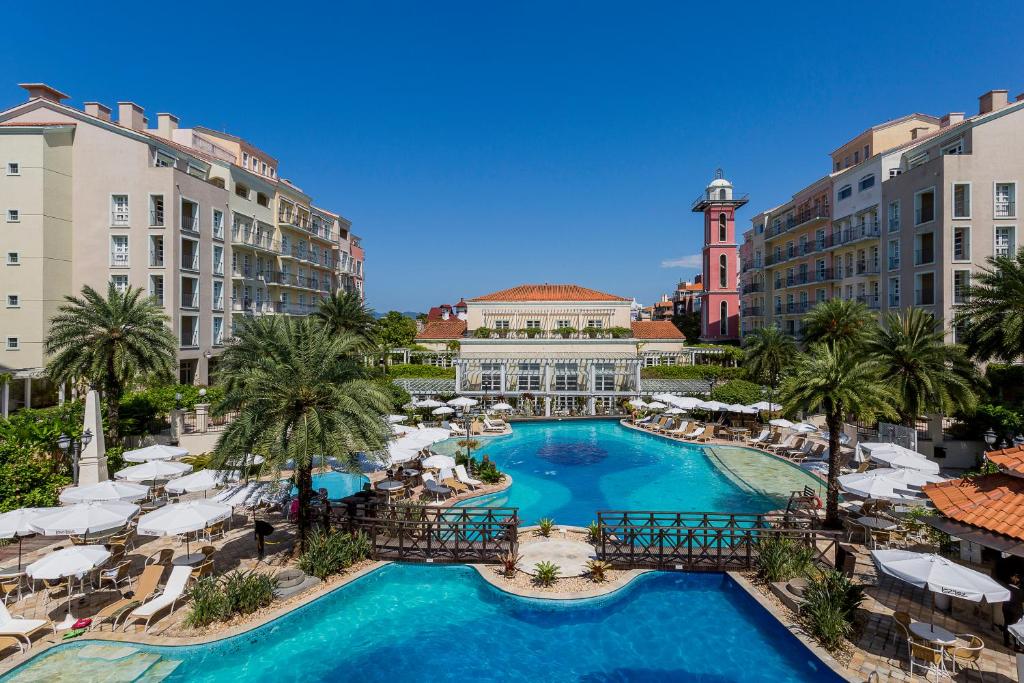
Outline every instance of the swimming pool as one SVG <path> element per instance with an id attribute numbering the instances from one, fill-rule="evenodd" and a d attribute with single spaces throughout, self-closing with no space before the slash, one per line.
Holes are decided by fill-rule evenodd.
<path id="1" fill-rule="evenodd" d="M 331 471 L 312 475 L 312 482 L 313 490 L 317 491 L 322 488 L 327 488 L 329 500 L 339 500 L 360 491 L 365 483 L 369 483 L 369 478 L 364 475 Z M 297 496 L 298 488 L 293 486 L 292 494 Z"/>
<path id="2" fill-rule="evenodd" d="M 275 621 L 246 634 L 207 645 L 173 648 L 94 641 L 58 647 L 0 679 L 6 683 L 36 681 L 85 683 L 96 680 L 222 682 L 344 681 L 532 681 L 607 683 L 636 681 L 773 682 L 830 682 L 842 680 L 819 661 L 725 574 L 650 573 L 625 588 L 604 598 L 564 602 L 522 599 L 502 592 L 483 581 L 472 568 L 462 566 L 388 565 Z"/>
<path id="3" fill-rule="evenodd" d="M 562 524 L 585 525 L 595 519 L 595 511 L 616 509 L 666 511 L 765 512 L 785 505 L 790 492 L 808 485 L 820 489 L 821 481 L 795 466 L 751 449 L 723 446 L 706 447 L 674 441 L 624 427 L 614 420 L 515 422 L 512 435 L 483 440 L 473 454 L 478 458 L 485 454 L 513 478 L 513 485 L 505 491 L 468 500 L 461 505 L 518 506 L 521 518 L 527 525 L 547 516 Z M 458 444 L 453 440 L 434 446 L 440 452 L 452 453 Z"/>

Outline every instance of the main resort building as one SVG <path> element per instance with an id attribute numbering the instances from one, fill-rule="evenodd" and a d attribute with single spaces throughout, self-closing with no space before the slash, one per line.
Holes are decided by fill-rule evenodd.
<path id="1" fill-rule="evenodd" d="M 105 293 L 109 282 L 119 288 L 138 287 L 152 295 L 165 311 L 178 343 L 178 368 L 180 382 L 205 384 L 236 324 L 247 315 L 306 315 L 314 311 L 321 298 L 340 290 L 363 291 L 364 252 L 347 219 L 314 203 L 313 198 L 279 175 L 278 160 L 236 136 L 201 126 L 182 128 L 174 114 L 159 113 L 152 128 L 141 106 L 130 102 L 118 102 L 116 122 L 109 107 L 90 101 L 80 110 L 63 103 L 68 96 L 44 84 L 24 84 L 28 101 L 0 113 L 0 222 L 0 294 L 3 298 L 0 372 L 14 376 L 0 391 L 0 416 L 20 407 L 39 407 L 55 403 L 61 390 L 46 379 L 43 343 L 51 319 L 67 295 L 79 293 L 85 284 Z"/>
<path id="2" fill-rule="evenodd" d="M 644 366 L 692 364 L 701 360 L 700 355 L 715 351 L 687 346 L 683 334 L 669 321 L 631 321 L 632 300 L 576 285 L 535 284 L 523 285 L 466 300 L 462 311 L 426 323 L 415 341 L 436 353 L 458 349 L 454 359 L 456 380 L 405 380 L 402 385 L 416 397 L 436 393 L 457 393 L 478 398 L 485 406 L 500 401 L 513 403 L 527 415 L 606 414 L 618 412 L 624 399 L 663 391 L 692 394 L 707 393 L 708 382 L 691 380 L 651 380 L 640 377 Z"/>

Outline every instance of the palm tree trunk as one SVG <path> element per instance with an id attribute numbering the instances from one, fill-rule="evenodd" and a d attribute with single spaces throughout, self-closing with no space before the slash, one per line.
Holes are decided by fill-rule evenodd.
<path id="1" fill-rule="evenodd" d="M 113 355 L 110 355 L 107 360 L 107 369 L 105 383 L 105 387 L 103 388 L 107 411 L 107 431 L 110 445 L 119 445 L 119 404 L 122 392 L 116 374 Z"/>
<path id="2" fill-rule="evenodd" d="M 312 463 L 297 467 L 298 498 L 299 502 L 297 519 L 298 525 L 299 549 L 300 554 L 305 552 L 308 531 L 310 524 L 309 511 L 312 494 Z"/>
<path id="3" fill-rule="evenodd" d="M 829 433 L 829 465 L 827 481 L 826 512 L 824 527 L 831 529 L 842 529 L 842 523 L 839 518 L 838 511 L 839 486 L 838 479 L 841 465 L 840 460 L 840 433 L 842 416 L 840 409 L 836 407 L 826 413 L 826 421 Z"/>

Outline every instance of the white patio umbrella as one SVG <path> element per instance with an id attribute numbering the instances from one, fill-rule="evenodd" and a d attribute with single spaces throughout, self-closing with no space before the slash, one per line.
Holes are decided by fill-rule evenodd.
<path id="1" fill-rule="evenodd" d="M 728 405 L 717 401 L 711 400 L 713 401 L 704 401 L 699 407 L 705 410 L 715 412 L 719 412 L 727 409 Z"/>
<path id="2" fill-rule="evenodd" d="M 188 533 L 201 530 L 213 524 L 229 519 L 232 513 L 232 505 L 206 500 L 195 500 L 165 506 L 142 516 L 138 519 L 137 534 L 145 536 L 169 536 L 186 534 L 186 553 L 190 554 Z"/>
<path id="3" fill-rule="evenodd" d="M 61 492 L 59 498 L 62 503 L 69 504 L 88 502 L 117 501 L 136 501 L 144 499 L 149 495 L 150 487 L 143 485 L 118 481 L 109 480 L 90 485 L 70 487 Z"/>
<path id="4" fill-rule="evenodd" d="M 672 404 L 683 410 L 692 410 L 700 407 L 705 402 L 700 399 L 693 397 L 674 397 Z"/>
<path id="5" fill-rule="evenodd" d="M 224 464 L 226 466 L 238 469 L 251 467 L 265 463 L 265 457 L 257 454 L 247 453 L 243 458 L 235 458 L 227 460 Z"/>
<path id="6" fill-rule="evenodd" d="M 922 491 L 913 489 L 933 482 L 942 481 L 941 477 L 908 470 L 882 468 L 862 473 L 843 475 L 838 478 L 841 488 L 848 493 L 864 498 L 897 501 L 911 501 L 922 498 Z"/>
<path id="7" fill-rule="evenodd" d="M 418 450 L 414 448 L 402 448 L 396 443 L 390 445 L 387 451 L 387 462 L 391 465 L 403 464 L 414 460 L 418 454 Z"/>
<path id="8" fill-rule="evenodd" d="M 990 603 L 1004 602 L 1011 599 L 1010 591 L 985 574 L 956 563 L 939 555 L 917 553 L 905 550 L 891 549 L 872 551 L 871 555 L 878 569 L 884 573 L 920 588 L 925 588 L 941 595 L 955 597 L 974 602 L 986 600 Z"/>
<path id="9" fill-rule="evenodd" d="M 433 415 L 447 415 L 452 414 L 456 411 L 452 408 L 447 406 L 442 406 L 437 408 L 436 408 L 431 411 Z"/>
<path id="10" fill-rule="evenodd" d="M 22 541 L 23 537 L 34 535 L 38 532 L 31 527 L 31 523 L 37 516 L 57 511 L 59 507 L 49 507 L 47 508 L 21 508 L 0 514 L 0 538 L 5 539 L 17 537 L 19 545 L 18 570 L 20 571 L 22 563 Z"/>
<path id="11" fill-rule="evenodd" d="M 639 398 L 635 398 L 628 401 L 629 405 L 634 408 L 638 409 L 642 409 L 648 406 L 646 402 Z"/>
<path id="12" fill-rule="evenodd" d="M 233 507 L 255 507 L 265 502 L 270 503 L 278 502 L 288 495 L 292 486 L 284 480 L 281 481 L 255 481 L 230 487 L 225 489 L 209 500 L 218 503 L 224 503 Z"/>
<path id="13" fill-rule="evenodd" d="M 180 494 L 211 490 L 229 483 L 237 482 L 239 478 L 239 472 L 231 470 L 215 470 L 205 469 L 173 480 L 167 483 L 165 487 L 169 493 Z"/>
<path id="14" fill-rule="evenodd" d="M 912 469 L 933 474 L 938 474 L 940 469 L 938 464 L 929 460 L 921 454 L 896 444 L 890 443 L 886 444 L 859 444 L 859 448 L 868 453 L 870 460 L 896 468 Z"/>
<path id="15" fill-rule="evenodd" d="M 399 424 L 393 424 L 390 425 L 393 433 L 397 435 L 403 435 L 415 430 L 414 429 L 416 428 L 405 425 Z"/>
<path id="16" fill-rule="evenodd" d="M 435 408 L 445 405 L 439 401 L 432 399 L 427 399 L 414 404 L 418 408 Z"/>
<path id="17" fill-rule="evenodd" d="M 795 424 L 790 421 L 784 418 L 776 418 L 769 421 L 769 425 L 782 428 L 790 428 Z"/>
<path id="18" fill-rule="evenodd" d="M 513 406 L 507 403 L 503 402 L 499 402 L 491 406 L 490 409 L 494 411 L 509 411 L 514 410 Z"/>
<path id="19" fill-rule="evenodd" d="M 407 418 L 407 415 L 402 415 L 394 414 L 387 417 L 387 421 L 392 424 L 404 422 Z"/>
<path id="20" fill-rule="evenodd" d="M 447 405 L 454 407 L 471 407 L 477 405 L 478 401 L 472 398 L 464 396 L 460 396 L 448 401 Z"/>
<path id="21" fill-rule="evenodd" d="M 424 468 L 435 468 L 439 469 L 454 468 L 456 464 L 453 457 L 445 455 L 433 455 L 421 461 Z"/>
<path id="22" fill-rule="evenodd" d="M 668 407 L 666 404 L 659 401 L 654 401 L 647 404 L 647 407 L 652 410 L 662 410 Z"/>
<path id="23" fill-rule="evenodd" d="M 727 411 L 742 414 L 755 414 L 757 410 L 741 404 L 730 404 L 725 407 Z"/>
<path id="24" fill-rule="evenodd" d="M 812 424 L 803 422 L 792 425 L 790 428 L 794 431 L 800 433 L 810 433 L 818 431 L 818 427 L 817 427 Z"/>
<path id="25" fill-rule="evenodd" d="M 155 444 L 146 447 L 125 452 L 124 455 L 124 460 L 128 462 L 140 462 L 171 460 L 189 455 L 188 449 L 162 444 Z"/>
<path id="26" fill-rule="evenodd" d="M 72 583 L 74 579 L 82 580 L 85 575 L 108 560 L 112 553 L 100 545 L 83 545 L 62 549 L 51 553 L 27 566 L 26 573 L 34 580 L 51 580 L 68 579 L 68 597 L 66 618 L 57 628 L 67 629 L 77 620 L 71 615 Z"/>
<path id="27" fill-rule="evenodd" d="M 781 405 L 765 401 L 761 401 L 750 405 L 748 407 L 753 409 L 756 411 L 777 411 L 782 409 Z"/>
<path id="28" fill-rule="evenodd" d="M 80 535 L 87 538 L 90 533 L 97 533 L 123 527 L 139 510 L 139 506 L 131 503 L 109 501 L 101 503 L 81 503 L 59 508 L 51 512 L 38 515 L 28 525 L 39 533 L 49 536 Z"/>
<path id="29" fill-rule="evenodd" d="M 665 411 L 664 410 L 664 414 L 669 415 L 677 415 L 686 412 L 682 409 L 677 407 L 672 407 Z"/>
<path id="30" fill-rule="evenodd" d="M 125 468 L 115 473 L 115 477 L 122 480 L 135 482 L 165 480 L 179 477 L 192 470 L 192 466 L 184 463 L 156 460 Z"/>

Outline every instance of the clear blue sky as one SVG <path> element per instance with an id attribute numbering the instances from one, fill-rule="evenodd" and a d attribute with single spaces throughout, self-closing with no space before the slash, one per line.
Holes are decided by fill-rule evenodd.
<path id="1" fill-rule="evenodd" d="M 992 87 L 1024 92 L 1024 52 L 1019 45 L 1023 3 L 807 3 L 647 3 L 549 2 L 362 2 L 308 6 L 304 3 L 145 3 L 123 6 L 55 2 L 11 4 L 3 9 L 7 30 L 0 60 L 0 105 L 22 101 L 19 81 L 45 81 L 71 94 L 72 102 L 134 100 L 151 116 L 167 110 L 180 116 L 184 125 L 202 124 L 239 134 L 281 159 L 280 170 L 323 204 L 350 217 L 367 247 L 368 301 L 377 309 L 415 310 L 525 282 L 575 282 L 649 302 L 696 270 L 663 265 L 700 253 L 700 220 L 688 207 L 719 165 L 752 203 L 739 215 L 744 228 L 754 210 L 779 203 L 797 188 L 829 171 L 828 151 L 871 124 L 911 112 L 976 111 L 978 95 Z"/>

